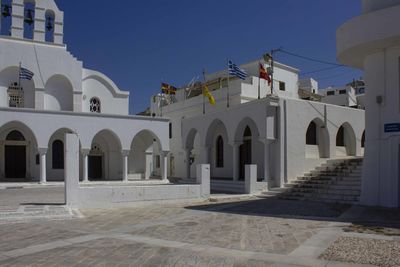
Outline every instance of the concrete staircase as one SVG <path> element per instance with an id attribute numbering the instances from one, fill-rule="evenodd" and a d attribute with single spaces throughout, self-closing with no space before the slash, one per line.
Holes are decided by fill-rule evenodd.
<path id="1" fill-rule="evenodd" d="M 362 165 L 363 159 L 361 158 L 352 158 L 350 159 L 339 159 L 329 160 L 324 164 L 312 171 L 285 185 L 285 188 L 281 189 L 278 197 L 282 199 L 297 200 L 303 200 L 327 202 L 357 204 L 359 201 L 361 190 Z"/>

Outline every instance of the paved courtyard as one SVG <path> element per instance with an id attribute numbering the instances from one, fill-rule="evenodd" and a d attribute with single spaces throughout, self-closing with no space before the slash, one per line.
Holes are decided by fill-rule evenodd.
<path id="1" fill-rule="evenodd" d="M 164 203 L 149 203 L 123 208 L 88 210 L 69 210 L 59 204 L 63 201 L 63 188 L 40 188 L 0 190 L 0 266 L 359 266 L 355 264 L 374 264 L 380 266 L 400 266 L 400 210 L 367 209 L 363 207 L 305 202 L 285 201 L 270 197 L 265 198 L 255 197 L 236 199 L 221 199 L 212 202 L 208 201 Z M 12 217 L 15 212 L 19 212 L 18 216 Z M 52 217 L 53 212 L 60 216 Z"/>

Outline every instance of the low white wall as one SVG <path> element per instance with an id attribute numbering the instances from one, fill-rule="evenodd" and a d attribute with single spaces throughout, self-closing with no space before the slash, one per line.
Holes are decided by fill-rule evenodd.
<path id="1" fill-rule="evenodd" d="M 65 189 L 66 205 L 78 208 L 95 208 L 110 207 L 118 205 L 124 205 L 131 204 L 135 202 L 169 200 L 192 199 L 207 198 L 210 194 L 210 178 L 209 165 L 201 165 L 199 170 L 208 170 L 206 171 L 199 171 L 197 180 L 198 184 L 178 185 L 167 184 L 167 185 L 110 185 L 83 185 L 79 184 L 79 137 L 75 134 L 66 134 L 65 141 L 66 141 L 65 148 Z"/>
<path id="2" fill-rule="evenodd" d="M 138 186 L 114 186 L 110 185 L 106 186 L 96 186 L 86 187 L 82 186 L 76 191 L 77 193 L 73 202 L 69 205 L 74 207 L 85 208 L 112 207 L 112 206 L 121 205 L 137 202 L 146 201 L 171 200 L 188 199 L 193 199 L 200 198 L 201 194 L 201 185 L 160 185 Z"/>

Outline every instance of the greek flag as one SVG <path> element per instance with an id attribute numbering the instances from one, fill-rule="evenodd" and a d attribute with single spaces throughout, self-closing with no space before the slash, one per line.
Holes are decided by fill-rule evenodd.
<path id="1" fill-rule="evenodd" d="M 27 69 L 21 67 L 20 69 L 20 73 L 19 75 L 20 79 L 31 80 L 32 80 L 32 79 L 34 75 L 35 74 Z"/>
<path id="2" fill-rule="evenodd" d="M 236 76 L 241 79 L 244 80 L 245 80 L 248 75 L 247 75 L 246 71 L 242 69 L 231 61 L 228 62 L 229 75 Z"/>

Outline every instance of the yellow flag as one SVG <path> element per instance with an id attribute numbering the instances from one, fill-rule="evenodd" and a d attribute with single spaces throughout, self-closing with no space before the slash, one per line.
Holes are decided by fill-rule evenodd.
<path id="1" fill-rule="evenodd" d="M 207 86 L 208 85 L 204 85 L 203 95 L 207 97 L 208 97 L 209 101 L 209 102 L 211 105 L 215 105 L 216 103 L 216 102 L 213 96 L 209 90 Z"/>

